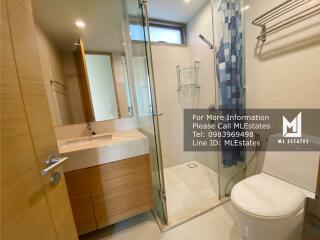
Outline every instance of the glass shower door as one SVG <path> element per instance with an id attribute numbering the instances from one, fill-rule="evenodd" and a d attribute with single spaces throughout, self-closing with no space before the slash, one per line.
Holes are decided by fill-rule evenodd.
<path id="1" fill-rule="evenodd" d="M 214 40 L 215 58 L 216 72 L 215 76 L 216 80 L 216 102 L 219 110 L 228 109 L 242 112 L 245 108 L 245 50 L 244 48 L 245 44 L 245 11 L 246 9 L 244 0 L 211 0 L 212 7 Z M 239 149 L 233 150 L 221 148 L 218 154 L 218 166 L 219 188 L 219 194 L 220 198 L 229 197 L 232 189 L 235 184 L 246 177 L 246 166 L 247 162 L 245 149 Z M 232 88 L 232 95 L 224 94 Z M 237 61 L 232 63 L 227 59 L 233 59 Z M 226 70 L 221 66 L 231 66 Z M 228 81 L 229 84 L 224 83 Z"/>
<path id="2" fill-rule="evenodd" d="M 155 207 L 154 208 L 155 214 L 162 224 L 167 224 L 168 221 L 166 205 L 166 200 L 162 160 L 158 121 L 159 114 L 157 110 L 153 76 L 151 49 L 150 48 L 149 33 L 147 9 L 145 1 L 129 0 L 124 0 L 124 2 L 126 13 L 125 19 L 126 29 L 130 29 L 130 35 L 127 34 L 126 45 L 127 53 L 131 56 L 127 56 L 131 64 L 130 70 L 133 77 L 132 81 L 134 86 L 132 87 L 135 98 L 135 114 L 138 124 L 138 128 L 143 134 L 147 136 L 149 145 L 149 152 L 151 163 L 152 177 Z"/>

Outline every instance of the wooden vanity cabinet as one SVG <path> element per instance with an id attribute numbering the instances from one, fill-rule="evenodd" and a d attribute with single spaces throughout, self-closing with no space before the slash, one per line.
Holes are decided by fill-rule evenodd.
<path id="1" fill-rule="evenodd" d="M 153 208 L 153 200 L 150 162 L 148 154 L 140 156 L 83 169 L 66 173 L 66 180 L 69 192 L 70 200 L 78 232 L 80 234 L 92 231 L 118 222 L 149 210 Z"/>
<path id="2" fill-rule="evenodd" d="M 97 229 L 97 224 L 95 219 L 95 215 L 93 205 L 89 181 L 88 180 L 88 169 L 81 169 L 76 171 L 66 172 L 65 174 L 65 178 L 67 185 L 68 193 L 75 222 L 78 234 L 79 235 L 93 231 Z"/>

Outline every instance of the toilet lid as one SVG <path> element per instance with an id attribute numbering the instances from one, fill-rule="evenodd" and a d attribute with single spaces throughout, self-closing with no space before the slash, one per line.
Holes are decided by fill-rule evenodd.
<path id="1" fill-rule="evenodd" d="M 291 184 L 269 175 L 264 173 L 247 178 L 235 185 L 231 194 L 231 200 L 237 207 L 250 214 L 258 216 L 258 217 L 275 218 L 283 217 L 294 214 L 298 211 L 303 208 L 306 196 L 301 189 Z"/>

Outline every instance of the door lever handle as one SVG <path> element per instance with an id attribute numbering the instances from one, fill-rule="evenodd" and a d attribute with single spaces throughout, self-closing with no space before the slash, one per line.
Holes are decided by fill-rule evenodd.
<path id="1" fill-rule="evenodd" d="M 41 176 L 45 176 L 50 172 L 64 163 L 68 158 L 69 157 L 53 157 L 46 160 L 46 163 L 48 167 L 40 171 Z"/>
<path id="2" fill-rule="evenodd" d="M 153 116 L 162 116 L 164 114 L 161 112 L 157 113 L 154 113 Z"/>

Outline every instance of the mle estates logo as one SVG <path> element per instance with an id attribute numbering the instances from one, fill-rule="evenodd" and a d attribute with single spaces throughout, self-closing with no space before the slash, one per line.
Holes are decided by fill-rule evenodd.
<path id="1" fill-rule="evenodd" d="M 302 112 L 300 112 L 295 118 L 290 121 L 284 116 L 283 115 L 282 122 L 282 136 L 285 138 L 279 138 L 278 140 L 278 144 L 307 144 L 309 143 L 309 139 L 302 138 Z"/>

